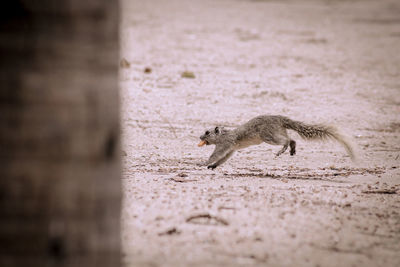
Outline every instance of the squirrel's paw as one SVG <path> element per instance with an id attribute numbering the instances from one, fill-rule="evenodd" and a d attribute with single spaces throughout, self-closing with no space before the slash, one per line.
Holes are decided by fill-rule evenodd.
<path id="1" fill-rule="evenodd" d="M 214 169 L 218 166 L 216 164 L 213 164 L 206 167 L 209 169 L 215 170 Z"/>

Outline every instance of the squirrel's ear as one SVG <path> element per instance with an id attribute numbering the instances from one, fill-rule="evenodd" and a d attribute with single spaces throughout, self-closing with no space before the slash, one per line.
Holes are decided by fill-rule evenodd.
<path id="1" fill-rule="evenodd" d="M 219 134 L 219 127 L 215 127 L 215 133 L 218 134 Z"/>

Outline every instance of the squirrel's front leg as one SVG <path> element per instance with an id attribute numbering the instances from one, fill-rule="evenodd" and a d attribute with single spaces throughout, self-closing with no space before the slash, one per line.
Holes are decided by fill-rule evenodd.
<path id="1" fill-rule="evenodd" d="M 218 166 L 227 161 L 229 158 L 233 153 L 234 152 L 231 146 L 219 146 L 217 145 L 214 151 L 206 163 L 208 169 L 214 169 Z"/>
<path id="2" fill-rule="evenodd" d="M 224 163 L 225 162 L 233 155 L 234 151 L 231 151 L 231 152 L 226 155 L 226 156 L 219 160 L 215 163 L 211 165 L 210 165 L 206 168 L 210 169 L 214 169 L 218 166 Z"/>

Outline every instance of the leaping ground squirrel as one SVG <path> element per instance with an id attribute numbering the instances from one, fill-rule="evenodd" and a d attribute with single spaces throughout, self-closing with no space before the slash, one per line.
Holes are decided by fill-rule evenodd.
<path id="1" fill-rule="evenodd" d="M 283 145 L 282 149 L 275 155 L 278 156 L 285 152 L 290 145 L 290 155 L 293 156 L 296 152 L 296 142 L 289 137 L 287 133 L 287 129 L 296 131 L 302 138 L 310 140 L 322 140 L 333 139 L 343 145 L 350 157 L 353 159 L 355 158 L 352 147 L 348 141 L 333 127 L 320 124 L 316 125 L 312 125 L 297 121 L 292 120 L 286 117 L 277 115 L 276 116 L 266 115 L 262 115 L 254 118 L 233 130 L 227 130 L 220 126 L 207 130 L 200 137 L 201 141 L 198 146 L 215 144 L 216 146 L 214 151 L 206 163 L 209 169 L 213 169 L 227 161 L 233 154 L 237 150 L 253 145 L 257 145 L 263 142 L 273 145 Z"/>

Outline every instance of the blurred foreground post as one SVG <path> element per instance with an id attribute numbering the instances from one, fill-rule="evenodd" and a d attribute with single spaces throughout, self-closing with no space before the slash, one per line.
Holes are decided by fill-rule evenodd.
<path id="1" fill-rule="evenodd" d="M 0 13 L 0 160 L 0 266 L 109 266 L 116 267 L 120 265 L 120 149 L 118 83 L 118 7 L 118 1 L 98 0 L 34 0 L 4 0 Z"/>

